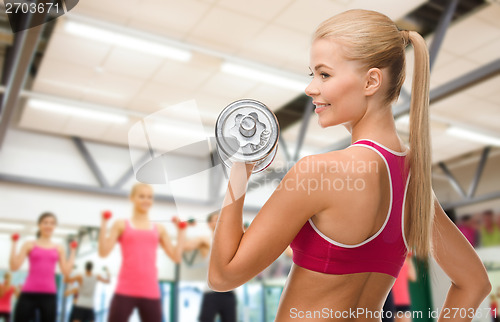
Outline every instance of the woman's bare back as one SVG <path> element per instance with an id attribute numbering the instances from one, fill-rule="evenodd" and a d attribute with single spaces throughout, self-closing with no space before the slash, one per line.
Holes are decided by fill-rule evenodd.
<path id="1" fill-rule="evenodd" d="M 380 321 L 380 312 L 387 296 L 394 282 L 394 277 L 386 274 L 370 272 L 340 275 L 333 275 L 316 272 L 294 265 L 288 277 L 287 283 L 282 295 L 276 321 L 294 321 L 298 320 L 317 321 L 339 320 L 346 321 Z M 343 198 L 337 198 L 335 203 L 320 213 L 313 216 L 313 222 L 320 231 L 335 241 L 345 244 L 359 244 L 377 233 L 382 227 L 388 213 L 390 191 L 387 170 L 383 161 L 375 152 L 362 147 L 346 149 L 345 153 L 352 154 L 354 159 L 367 163 L 376 162 L 376 171 L 358 174 L 350 173 L 351 179 L 362 178 L 367 188 L 360 191 L 342 191 Z M 338 177 L 339 173 L 326 174 Z M 326 160 L 329 155 L 323 155 Z"/>
<path id="2" fill-rule="evenodd" d="M 314 272 L 293 264 L 292 269 L 282 294 L 276 318 L 277 322 L 304 320 L 311 321 L 327 321 L 331 320 L 354 321 L 380 321 L 380 312 L 387 296 L 394 282 L 394 277 L 379 273 L 362 273 L 342 275 L 332 275 Z"/>

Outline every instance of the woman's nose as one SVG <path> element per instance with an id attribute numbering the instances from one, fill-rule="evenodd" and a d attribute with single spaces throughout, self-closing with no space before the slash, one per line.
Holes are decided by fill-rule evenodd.
<path id="1" fill-rule="evenodd" d="M 319 94 L 319 90 L 317 88 L 314 84 L 314 80 L 309 83 L 305 90 L 305 94 L 311 97 L 315 96 Z"/>

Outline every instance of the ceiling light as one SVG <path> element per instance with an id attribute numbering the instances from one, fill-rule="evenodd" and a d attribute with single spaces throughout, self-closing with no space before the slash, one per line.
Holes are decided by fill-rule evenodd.
<path id="1" fill-rule="evenodd" d="M 488 145 L 500 146 L 500 138 L 484 134 L 469 130 L 459 127 L 451 126 L 446 129 L 446 134 L 450 135 L 467 140 L 476 142 Z"/>
<path id="2" fill-rule="evenodd" d="M 123 99 L 124 95 L 116 93 L 117 92 L 113 93 L 108 90 L 102 90 L 80 85 L 73 85 L 73 84 L 62 81 L 42 79 L 41 78 L 40 82 L 52 86 L 61 87 L 71 89 L 84 91 L 85 94 L 87 94 L 103 96 L 111 98 L 119 99 Z"/>
<path id="3" fill-rule="evenodd" d="M 275 86 L 284 88 L 300 92 L 304 91 L 308 84 L 306 82 L 297 80 L 289 77 L 284 76 L 257 69 L 251 67 L 233 63 L 231 62 L 224 62 L 221 66 L 221 71 L 225 73 L 252 80 L 269 84 Z"/>
<path id="4" fill-rule="evenodd" d="M 71 116 L 89 119 L 106 122 L 117 123 L 128 123 L 128 117 L 124 115 L 121 115 L 98 111 L 87 108 L 69 106 L 47 101 L 35 99 L 30 99 L 28 103 L 30 107 L 35 109 L 47 111 L 55 113 L 64 114 Z"/>
<path id="5" fill-rule="evenodd" d="M 144 53 L 180 61 L 185 62 L 190 60 L 192 55 L 190 51 L 165 45 L 161 43 L 148 40 L 141 39 L 137 37 L 127 35 L 109 30 L 96 27 L 87 24 L 71 21 L 65 23 L 65 31 L 71 34 L 79 36 L 84 38 L 133 50 L 142 52 Z"/>
<path id="6" fill-rule="evenodd" d="M 25 225 L 20 224 L 8 223 L 0 223 L 0 230 L 5 230 L 20 231 L 25 229 Z"/>

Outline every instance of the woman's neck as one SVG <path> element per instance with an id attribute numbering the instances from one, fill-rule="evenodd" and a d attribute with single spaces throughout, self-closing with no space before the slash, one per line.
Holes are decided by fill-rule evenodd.
<path id="1" fill-rule="evenodd" d="M 49 236 L 40 236 L 38 239 L 39 242 L 43 244 L 50 244 L 51 242 L 51 237 Z"/>
<path id="2" fill-rule="evenodd" d="M 135 221 L 145 221 L 149 220 L 148 214 L 147 212 L 143 212 L 136 210 L 134 210 L 132 215 L 132 219 Z"/>
<path id="3" fill-rule="evenodd" d="M 384 141 L 385 138 L 392 137 L 398 137 L 393 116 L 391 106 L 377 106 L 374 108 L 368 109 L 364 116 L 354 124 L 349 124 L 345 125 L 351 134 L 351 144 L 361 139 L 372 139 L 376 141 Z"/>

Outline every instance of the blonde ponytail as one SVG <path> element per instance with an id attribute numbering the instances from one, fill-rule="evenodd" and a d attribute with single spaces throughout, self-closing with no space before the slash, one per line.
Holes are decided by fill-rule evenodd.
<path id="1" fill-rule="evenodd" d="M 429 116 L 429 79 L 430 75 L 428 50 L 425 41 L 416 31 L 402 31 L 403 38 L 407 38 L 414 48 L 414 71 L 413 76 L 410 109 L 410 132 L 409 137 L 410 145 L 409 162 L 411 175 L 407 193 L 407 200 L 409 207 L 409 229 L 408 243 L 418 258 L 426 259 L 430 251 L 432 220 L 434 213 L 431 179 L 431 146 Z"/>

